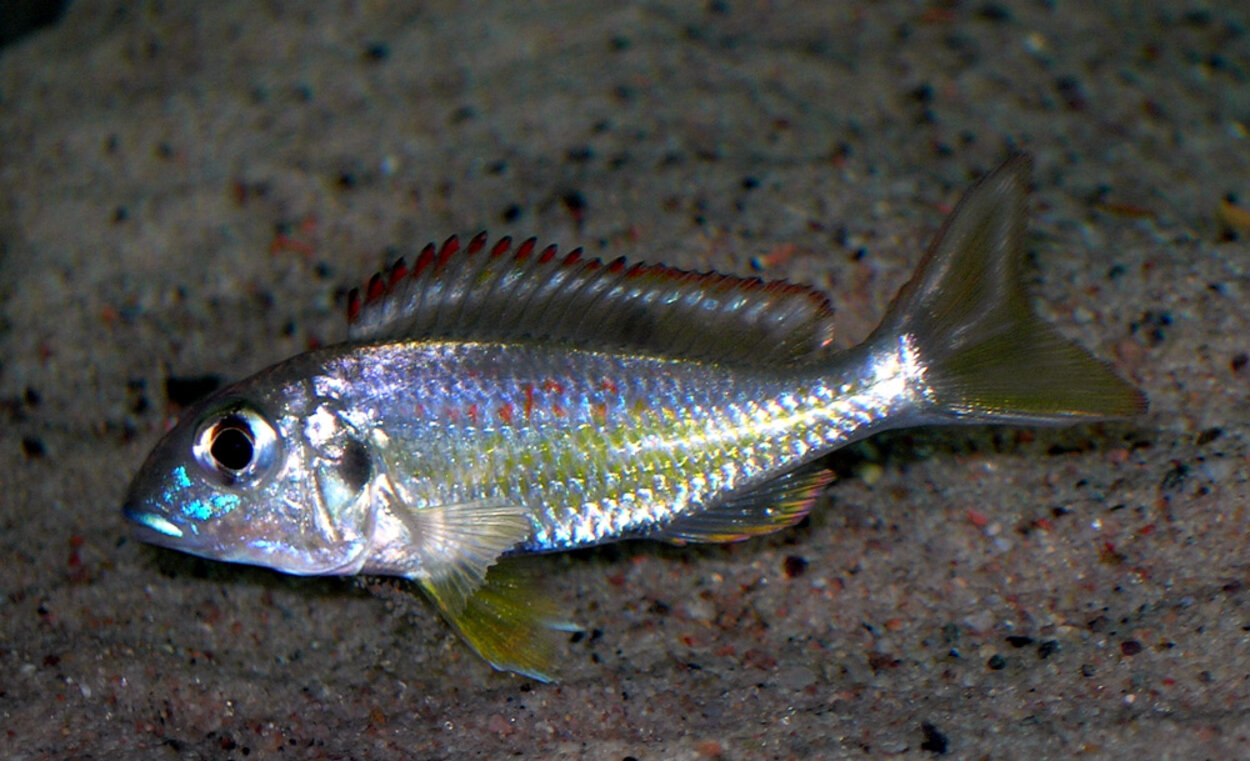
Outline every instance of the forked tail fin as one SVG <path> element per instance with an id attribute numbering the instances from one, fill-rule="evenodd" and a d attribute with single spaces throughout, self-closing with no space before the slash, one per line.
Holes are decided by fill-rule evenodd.
<path id="1" fill-rule="evenodd" d="M 939 417 L 991 422 L 1066 423 L 1076 420 L 1126 417 L 1145 411 L 1147 403 L 1143 394 L 1086 351 L 1045 324 L 1030 309 L 1021 276 L 1026 215 L 1026 195 L 1031 163 L 1026 155 L 1015 155 L 969 190 L 939 232 L 911 280 L 899 291 L 875 337 L 913 336 L 925 368 L 924 377 Z"/>

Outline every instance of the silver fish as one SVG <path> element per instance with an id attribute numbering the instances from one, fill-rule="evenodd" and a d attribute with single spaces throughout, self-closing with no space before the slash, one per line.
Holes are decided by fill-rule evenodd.
<path id="1" fill-rule="evenodd" d="M 350 298 L 348 341 L 293 357 L 216 393 L 189 412 L 152 452 L 131 485 L 123 511 L 142 540 L 217 560 L 257 564 L 293 574 L 383 574 L 414 579 L 462 637 L 496 668 L 551 679 L 554 635 L 563 621 L 496 565 L 504 556 L 563 550 L 627 538 L 652 538 L 676 543 L 733 541 L 782 529 L 802 519 L 831 478 L 820 457 L 883 429 L 930 424 L 1055 424 L 1128 416 L 1146 409 L 1143 394 L 1032 315 L 1020 278 L 1029 160 L 1016 155 L 971 189 L 952 214 L 875 332 L 862 344 L 842 353 L 830 350 L 832 311 L 823 294 L 798 286 L 615 261 L 608 264 L 505 239 L 489 247 L 485 235 L 426 248 L 411 268 L 401 261 Z"/>

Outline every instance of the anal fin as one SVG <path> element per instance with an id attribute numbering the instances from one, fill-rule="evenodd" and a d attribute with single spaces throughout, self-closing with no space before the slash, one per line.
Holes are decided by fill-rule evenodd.
<path id="1" fill-rule="evenodd" d="M 835 476 L 831 470 L 809 465 L 767 482 L 758 488 L 697 513 L 678 518 L 650 537 L 678 544 L 694 542 L 705 543 L 720 543 L 737 541 L 774 532 L 792 526 L 800 521 L 809 513 L 818 497 Z"/>

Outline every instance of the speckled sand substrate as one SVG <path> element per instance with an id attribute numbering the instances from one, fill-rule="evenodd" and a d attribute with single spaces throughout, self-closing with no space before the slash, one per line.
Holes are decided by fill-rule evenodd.
<path id="1" fill-rule="evenodd" d="M 0 758 L 503 758 L 674 759 L 949 758 L 1241 758 L 1250 743 L 1250 554 L 1247 475 L 1250 230 L 1227 229 L 1250 198 L 1250 23 L 1235 3 L 876 3 L 483 3 L 467 12 L 450 3 L 81 2 L 59 24 L 0 52 Z M 811 282 L 834 293 L 847 343 L 866 334 L 959 193 L 1012 146 L 1030 149 L 1037 164 L 1031 235 L 1039 309 L 1144 387 L 1153 409 L 1138 421 L 1068 430 L 927 430 L 886 436 L 834 458 L 842 477 L 809 525 L 739 547 L 676 550 L 638 543 L 544 561 L 553 591 L 591 631 L 569 646 L 564 682 L 551 686 L 490 672 L 420 603 L 407 615 L 345 581 L 297 579 L 160 552 L 128 541 L 118 508 L 125 484 L 168 420 L 167 378 L 236 377 L 341 333 L 342 294 L 390 258 L 452 233 L 532 234 L 591 252 Z"/>

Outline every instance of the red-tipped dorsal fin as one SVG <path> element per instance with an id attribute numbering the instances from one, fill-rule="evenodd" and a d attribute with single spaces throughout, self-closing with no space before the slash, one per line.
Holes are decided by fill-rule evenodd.
<path id="1" fill-rule="evenodd" d="M 393 288 L 408 275 L 408 269 L 403 258 L 400 258 L 391 266 L 388 281 L 388 290 Z"/>
<path id="2" fill-rule="evenodd" d="M 523 241 L 518 248 L 515 258 L 518 262 L 527 259 L 532 253 L 537 243 L 537 239 L 532 237 Z"/>
<path id="3" fill-rule="evenodd" d="M 349 291 L 347 298 L 347 318 L 349 325 L 356 322 L 361 312 L 361 301 L 359 289 L 354 288 Z"/>
<path id="4" fill-rule="evenodd" d="M 714 273 L 698 273 L 656 264 L 631 263 L 620 257 L 605 265 L 598 259 L 585 259 L 580 247 L 562 255 L 554 244 L 539 249 L 536 238 L 528 238 L 513 250 L 511 239 L 503 238 L 491 245 L 483 232 L 461 247 L 455 235 L 439 246 L 425 245 L 410 269 L 401 261 L 368 282 L 362 297 L 348 303 L 351 340 L 422 339 L 493 341 L 548 341 L 586 349 L 628 351 L 769 366 L 806 360 L 825 351 L 832 338 L 832 311 L 823 293 L 801 286 Z"/>
<path id="5" fill-rule="evenodd" d="M 452 258 L 460 249 L 459 241 L 457 236 L 453 235 L 448 238 L 439 250 L 435 263 L 435 268 L 436 272 L 441 272 Z"/>
<path id="6" fill-rule="evenodd" d="M 510 236 L 505 236 L 497 241 L 491 248 L 490 255 L 491 258 L 497 258 L 506 254 L 511 249 L 512 240 Z"/>
<path id="7" fill-rule="evenodd" d="M 376 301 L 384 295 L 386 290 L 385 283 L 381 274 L 374 274 L 371 278 L 367 285 L 366 290 L 365 303 L 368 304 Z"/>
<path id="8" fill-rule="evenodd" d="M 415 279 L 420 277 L 434 264 L 436 253 L 435 245 L 431 243 L 425 246 L 420 253 L 412 270 L 412 277 Z"/>
<path id="9" fill-rule="evenodd" d="M 472 238 L 465 252 L 468 255 L 472 255 L 481 251 L 484 247 L 488 239 L 486 231 L 481 231 Z"/>

